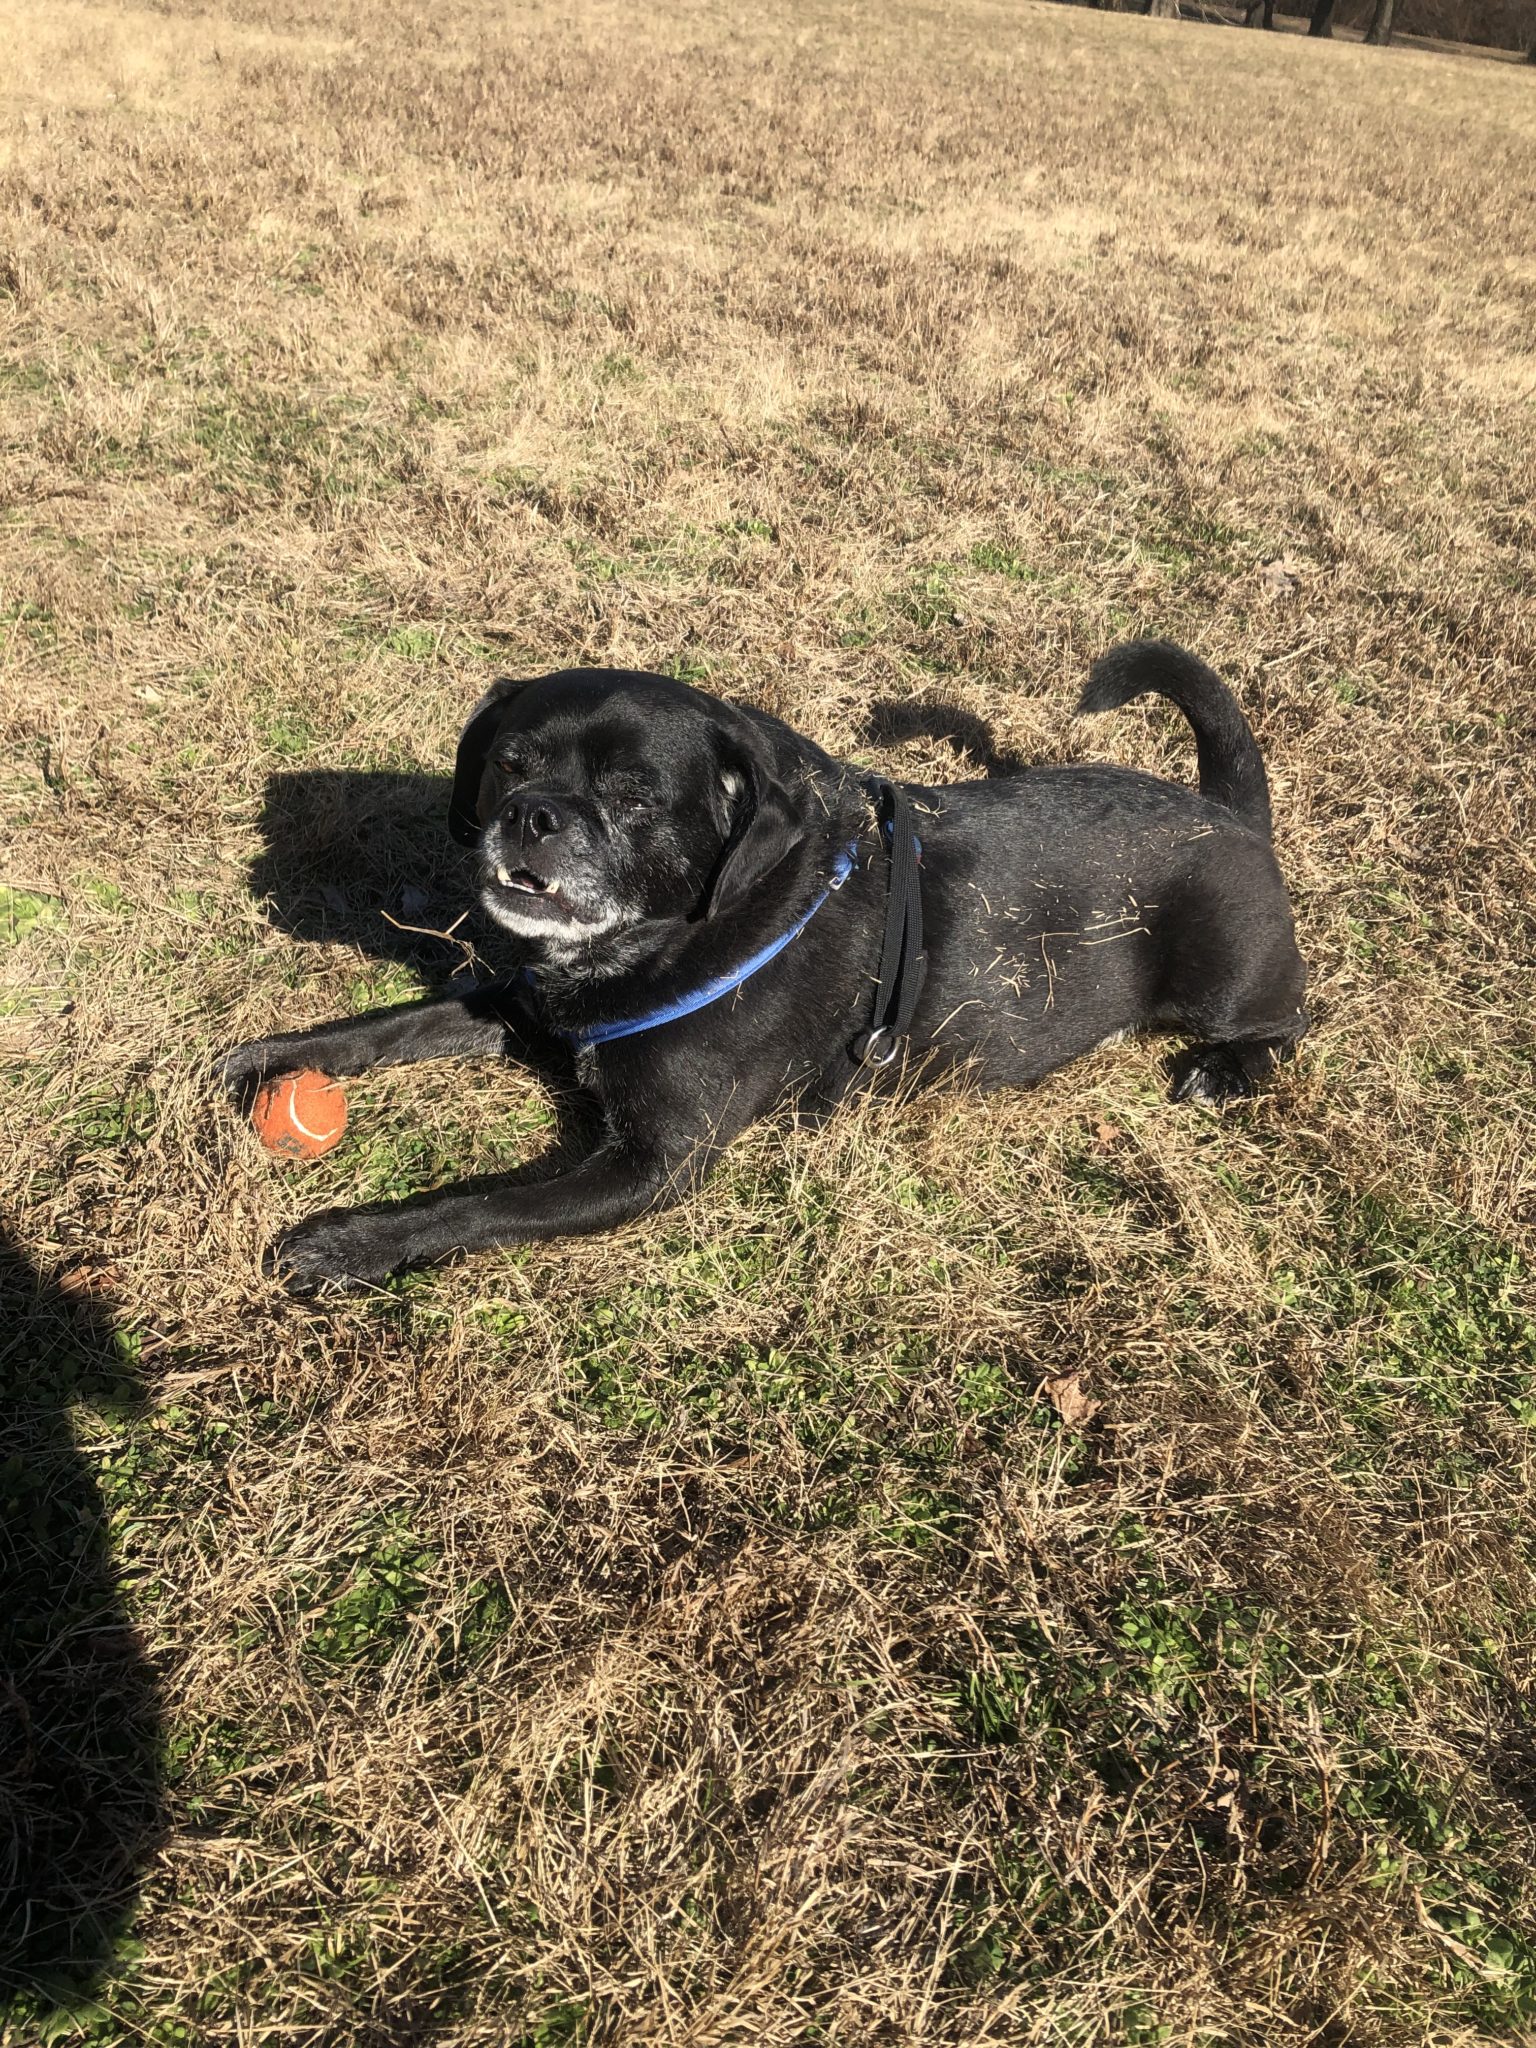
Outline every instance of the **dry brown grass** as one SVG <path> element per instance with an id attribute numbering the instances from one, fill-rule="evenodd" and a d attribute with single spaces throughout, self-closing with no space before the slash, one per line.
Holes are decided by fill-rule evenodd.
<path id="1" fill-rule="evenodd" d="M 1510 2043 L 1536 2026 L 1531 1065 L 1535 73 L 1028 5 L 577 8 L 232 0 L 211 8 L 2 0 L 0 657 L 7 742 L 6 1199 L 18 1245 L 1 1463 L 29 1726 L 0 1755 L 0 1811 L 47 1841 L 72 1882 L 132 1906 L 46 1980 L 85 2040 L 237 2044 Z M 209 1094 L 203 1062 L 222 1042 L 407 992 L 384 913 L 452 889 L 401 855 L 318 936 L 282 930 L 250 892 L 269 776 L 437 773 L 491 665 L 670 664 L 858 751 L 871 699 L 937 696 L 981 712 L 1027 757 L 1106 753 L 1189 775 L 1187 737 L 1157 712 L 1074 729 L 1066 712 L 1090 655 L 1134 627 L 1182 637 L 1232 677 L 1261 732 L 1316 993 L 1316 1034 L 1272 1097 L 1220 1120 L 1165 1105 L 1158 1047 L 1121 1047 L 1014 1101 L 941 1092 L 808 1134 L 758 1131 L 684 1213 L 605 1241 L 484 1258 L 353 1305 L 299 1307 L 258 1278 L 259 1245 L 293 1214 L 537 1151 L 547 1111 L 517 1076 L 431 1071 L 358 1085 L 348 1146 L 301 1177 L 274 1166 Z M 7 2048 L 43 2040 L 49 1997 L 27 1990 L 0 2025 Z M 1040 1391 L 1073 1372 L 1101 1409 L 1069 1430 Z M 910 772 L 956 772 L 938 744 L 887 753 Z M 1272 600 L 1259 568 L 1283 555 L 1299 585 Z M 9 1973 L 56 1964 L 34 1934 Z"/>

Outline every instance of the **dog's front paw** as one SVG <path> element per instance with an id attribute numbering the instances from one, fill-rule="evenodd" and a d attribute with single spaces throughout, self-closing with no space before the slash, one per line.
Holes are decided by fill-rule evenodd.
<path id="1" fill-rule="evenodd" d="M 284 1048 L 281 1040 L 267 1039 L 252 1041 L 236 1046 L 216 1061 L 213 1070 L 215 1079 L 242 1109 L 249 1110 L 263 1083 L 293 1069 L 293 1054 Z"/>
<path id="2" fill-rule="evenodd" d="M 269 1248 L 264 1261 L 265 1269 L 292 1293 L 303 1295 L 357 1291 L 382 1282 L 399 1262 L 391 1246 L 382 1239 L 372 1219 L 341 1210 L 323 1212 L 295 1226 Z"/>

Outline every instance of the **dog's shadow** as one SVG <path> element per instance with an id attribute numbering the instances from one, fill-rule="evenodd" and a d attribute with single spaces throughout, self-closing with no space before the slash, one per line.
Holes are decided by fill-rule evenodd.
<path id="1" fill-rule="evenodd" d="M 350 946 L 376 960 L 406 965 L 432 990 L 464 982 L 476 959 L 498 952 L 494 929 L 475 903 L 469 863 L 447 833 L 449 777 L 422 772 L 321 770 L 273 774 L 268 781 L 260 824 L 264 845 L 249 874 L 251 892 L 266 904 L 273 925 L 301 940 Z"/>
<path id="2" fill-rule="evenodd" d="M 264 845 L 251 869 L 249 885 L 276 928 L 303 942 L 348 946 L 373 961 L 407 967 L 424 996 L 461 993 L 504 974 L 510 965 L 509 942 L 476 902 L 472 864 L 447 831 L 450 777 L 423 772 L 321 770 L 275 773 L 268 781 L 260 824 Z M 578 1164 L 592 1149 L 598 1119 L 593 1104 L 578 1093 L 564 1068 L 538 1070 L 549 1091 L 554 1127 L 545 1150 L 510 1171 L 453 1182 L 459 1191 L 473 1192 L 552 1178 Z M 413 1207 L 433 1199 L 430 1192 L 401 1204 Z"/>
<path id="3" fill-rule="evenodd" d="M 940 741 L 954 749 L 963 767 L 988 778 L 1005 777 L 1018 772 L 1023 764 L 1018 756 L 996 744 L 992 729 L 983 718 L 959 705 L 942 701 L 881 699 L 871 703 L 865 718 L 865 734 L 872 741 L 890 746 L 923 741 Z"/>
<path id="4" fill-rule="evenodd" d="M 131 1916 L 142 1872 L 163 1836 L 158 1697 L 152 1667 L 124 1609 L 108 1544 L 110 1505 L 70 1426 L 70 1406 L 83 1399 L 120 1414 L 137 1409 L 140 1391 L 101 1297 L 49 1281 L 11 1242 L 0 1237 L 0 2012 L 42 2026 L 52 2010 L 72 2011 L 93 1998 Z"/>
<path id="5" fill-rule="evenodd" d="M 475 901 L 470 864 L 447 832 L 450 777 L 421 771 L 314 770 L 276 773 L 269 778 L 260 824 L 264 845 L 249 874 L 252 894 L 265 902 L 274 925 L 303 941 L 350 945 L 373 959 L 409 966 L 430 989 L 461 985 L 478 960 L 482 980 L 493 974 L 506 945 Z M 955 704 L 880 700 L 866 714 L 868 738 L 891 746 L 929 738 L 948 743 L 968 766 L 987 776 L 1007 775 L 1020 764 L 997 746 L 985 721 Z"/>

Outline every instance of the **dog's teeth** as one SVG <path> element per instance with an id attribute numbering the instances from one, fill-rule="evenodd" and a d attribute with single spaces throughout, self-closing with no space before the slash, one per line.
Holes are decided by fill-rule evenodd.
<path id="1" fill-rule="evenodd" d="M 512 878 L 510 871 L 504 864 L 498 864 L 495 870 L 497 880 L 504 885 L 510 886 Z"/>

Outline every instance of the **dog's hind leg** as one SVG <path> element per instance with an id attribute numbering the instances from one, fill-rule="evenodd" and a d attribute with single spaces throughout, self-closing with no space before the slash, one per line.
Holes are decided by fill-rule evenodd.
<path id="1" fill-rule="evenodd" d="M 1184 1010 L 1183 1025 L 1199 1034 L 1199 1041 L 1183 1050 L 1173 1061 L 1173 1099 L 1217 1104 L 1256 1093 L 1270 1077 L 1276 1065 L 1290 1057 L 1310 1024 L 1303 1002 L 1306 971 L 1288 931 L 1270 933 L 1268 943 L 1239 965 L 1239 971 L 1226 985 L 1225 999 L 1208 994 Z"/>
<path id="2" fill-rule="evenodd" d="M 1209 865 L 1174 911 L 1159 1005 L 1160 1022 L 1197 1040 L 1173 1060 L 1173 1099 L 1217 1104 L 1257 1092 L 1280 1062 L 1289 1058 L 1310 1024 L 1304 1005 L 1306 969 L 1295 943 L 1290 911 L 1268 850 L 1250 841 Z"/>

